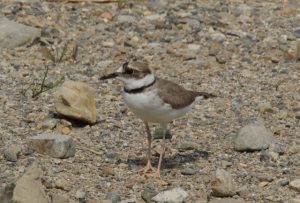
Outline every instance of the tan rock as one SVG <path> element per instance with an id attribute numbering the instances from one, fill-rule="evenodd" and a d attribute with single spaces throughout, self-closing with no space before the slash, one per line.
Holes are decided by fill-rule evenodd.
<path id="1" fill-rule="evenodd" d="M 16 186 L 13 193 L 13 201 L 17 202 L 18 203 L 48 203 L 48 201 L 44 191 L 40 176 L 41 176 L 42 171 L 38 168 L 36 162 L 29 167 L 27 169 L 25 174 L 17 181 Z"/>
<path id="2" fill-rule="evenodd" d="M 229 197 L 234 195 L 236 191 L 236 187 L 233 179 L 231 175 L 226 171 L 222 169 L 217 169 L 215 178 L 212 182 L 211 184 L 211 188 L 213 192 L 212 194 L 215 196 L 220 197 Z"/>
<path id="3" fill-rule="evenodd" d="M 91 87 L 84 83 L 71 81 L 65 81 L 55 94 L 55 108 L 58 113 L 70 118 L 76 119 L 93 125 L 96 121 L 96 114 L 95 95 L 95 91 Z"/>

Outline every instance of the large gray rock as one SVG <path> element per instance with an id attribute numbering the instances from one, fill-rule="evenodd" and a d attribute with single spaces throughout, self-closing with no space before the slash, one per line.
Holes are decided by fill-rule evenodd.
<path id="1" fill-rule="evenodd" d="M 236 192 L 236 186 L 232 177 L 228 172 L 222 169 L 217 169 L 216 172 L 215 179 L 213 180 L 211 184 L 211 188 L 213 192 L 212 195 L 216 196 L 217 197 L 228 197 L 233 196 Z"/>
<path id="2" fill-rule="evenodd" d="M 271 131 L 265 128 L 265 126 L 258 122 L 254 122 L 242 128 L 238 134 L 237 138 L 235 139 L 234 146 L 235 150 L 240 151 L 253 151 L 265 149 L 269 147 L 269 145 L 275 142 L 275 139 Z"/>
<path id="3" fill-rule="evenodd" d="M 11 21 L 6 18 L 0 18 L 0 48 L 13 48 L 24 45 L 30 43 L 35 39 L 41 35 L 41 30 L 36 28 L 31 27 L 12 21 Z"/>
<path id="4" fill-rule="evenodd" d="M 48 155 L 55 158 L 66 158 L 71 157 L 75 155 L 75 145 L 71 136 L 65 135 L 49 133 L 45 133 L 32 137 L 30 137 L 28 142 L 30 147 L 32 148 L 39 153 Z"/>
<path id="5" fill-rule="evenodd" d="M 184 202 L 184 200 L 188 197 L 188 193 L 179 187 L 169 190 L 163 191 L 158 194 L 152 198 L 152 200 L 158 203 L 180 203 Z"/>
<path id="6" fill-rule="evenodd" d="M 18 203 L 48 203 L 48 201 L 44 191 L 40 176 L 41 176 L 42 171 L 38 168 L 36 162 L 29 167 L 27 169 L 25 174 L 17 181 L 16 186 L 13 192 L 13 201 L 17 202 Z"/>
<path id="7" fill-rule="evenodd" d="M 95 96 L 95 92 L 93 88 L 84 83 L 71 81 L 65 81 L 61 87 L 59 88 L 55 94 L 55 108 L 58 113 L 68 117 L 86 122 L 93 125 L 96 121 L 96 113 Z"/>

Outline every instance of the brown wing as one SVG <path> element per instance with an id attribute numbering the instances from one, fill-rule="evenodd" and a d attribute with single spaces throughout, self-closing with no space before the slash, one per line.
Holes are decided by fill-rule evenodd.
<path id="1" fill-rule="evenodd" d="M 172 106 L 172 108 L 178 109 L 189 105 L 193 103 L 195 99 L 198 95 L 194 92 L 185 89 L 177 84 L 170 81 L 158 78 L 157 77 L 156 83 L 156 87 L 158 90 L 158 94 L 164 101 Z"/>

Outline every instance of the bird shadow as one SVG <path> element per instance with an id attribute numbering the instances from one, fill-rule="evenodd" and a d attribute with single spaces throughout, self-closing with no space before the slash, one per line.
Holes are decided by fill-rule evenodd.
<path id="1" fill-rule="evenodd" d="M 162 167 L 166 169 L 171 169 L 177 167 L 186 163 L 189 163 L 194 162 L 201 158 L 207 160 L 208 160 L 209 154 L 207 151 L 195 150 L 191 151 L 190 149 L 190 151 L 182 152 L 176 154 L 172 156 L 165 157 L 163 160 Z M 127 164 L 132 165 L 142 166 L 146 164 L 145 163 L 142 158 L 131 158 L 127 159 Z M 158 157 L 154 157 L 156 158 L 152 158 L 151 163 L 153 164 L 157 164 L 159 159 Z"/>

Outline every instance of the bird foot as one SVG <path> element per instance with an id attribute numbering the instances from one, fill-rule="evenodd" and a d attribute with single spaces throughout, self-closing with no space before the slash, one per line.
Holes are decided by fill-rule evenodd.
<path id="1" fill-rule="evenodd" d="M 138 172 L 143 174 L 144 175 L 148 173 L 149 171 L 156 172 L 157 169 L 152 166 L 150 162 L 151 161 L 148 161 L 146 166 L 139 170 L 138 171 Z"/>

